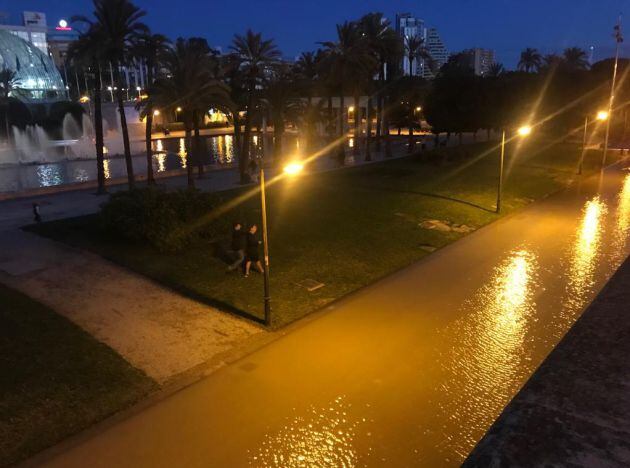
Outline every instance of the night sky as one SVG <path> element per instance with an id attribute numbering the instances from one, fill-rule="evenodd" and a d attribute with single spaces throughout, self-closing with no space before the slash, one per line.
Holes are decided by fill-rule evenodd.
<path id="1" fill-rule="evenodd" d="M 595 47 L 595 60 L 609 56 L 612 48 L 612 27 L 622 9 L 630 10 L 629 0 L 427 0 L 423 1 L 393 0 L 347 0 L 291 1 L 269 0 L 264 1 L 166 0 L 138 0 L 134 2 L 148 12 L 145 22 L 154 30 L 173 38 L 180 36 L 206 36 L 210 45 L 222 47 L 225 52 L 234 33 L 242 33 L 249 27 L 274 38 L 287 58 L 293 58 L 302 51 L 316 49 L 317 42 L 334 38 L 335 24 L 347 19 L 355 19 L 368 11 L 380 11 L 393 20 L 395 12 L 410 12 L 424 19 L 427 25 L 438 28 L 446 45 L 451 52 L 474 46 L 495 49 L 499 61 L 511 69 L 516 65 L 520 51 L 526 47 L 534 47 L 545 53 L 559 51 L 568 46 Z M 74 14 L 90 14 L 91 0 L 0 0 L 0 11 L 9 12 L 11 23 L 21 22 L 21 10 L 44 11 L 47 15 L 49 25 L 55 24 L 60 18 L 68 18 Z M 630 17 L 628 19 L 626 47 L 630 53 Z"/>

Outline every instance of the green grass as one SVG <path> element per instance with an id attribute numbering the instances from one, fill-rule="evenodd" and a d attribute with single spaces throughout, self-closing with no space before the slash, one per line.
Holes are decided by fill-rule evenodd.
<path id="1" fill-rule="evenodd" d="M 428 255 L 420 246 L 426 244 L 439 248 L 456 240 L 465 234 L 424 230 L 417 225 L 425 219 L 438 219 L 478 228 L 499 218 L 493 211 L 496 194 L 497 172 L 497 151 L 477 159 L 491 148 L 487 143 L 446 150 L 450 161 L 438 164 L 436 156 L 422 159 L 414 157 L 340 171 L 301 177 L 294 181 L 277 184 L 269 189 L 271 288 L 274 327 L 285 325 L 355 290 Z M 213 245 L 203 240 L 176 254 L 163 254 L 145 245 L 136 245 L 109 237 L 99 230 L 93 216 L 45 224 L 37 230 L 42 234 L 94 252 L 200 300 L 231 310 L 262 317 L 262 278 L 256 273 L 245 279 L 236 274 L 225 275 L 225 264 L 215 257 Z M 514 165 L 513 148 L 508 151 L 507 167 L 509 174 L 505 183 L 503 215 L 558 190 L 574 177 L 578 149 L 575 145 L 561 144 L 536 152 L 532 141 L 521 149 Z M 258 222 L 261 213 L 255 197 L 224 216 L 249 222 Z M 325 283 L 325 287 L 310 293 L 296 284 L 305 279 L 312 279 Z M 589 151 L 586 158 L 586 172 L 592 172 L 600 158 L 600 151 Z"/>
<path id="2" fill-rule="evenodd" d="M 33 454 L 133 403 L 153 388 L 155 383 L 141 372 L 131 366 L 110 348 L 94 339 L 78 327 L 44 306 L 15 291 L 0 285 L 0 466 L 12 464 Z"/>

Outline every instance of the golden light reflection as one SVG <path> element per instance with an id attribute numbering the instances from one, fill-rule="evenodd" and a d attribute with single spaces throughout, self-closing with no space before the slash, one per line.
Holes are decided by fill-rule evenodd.
<path id="1" fill-rule="evenodd" d="M 187 166 L 187 157 L 186 159 L 187 154 L 186 150 L 185 139 L 180 137 L 179 142 L 179 147 L 178 156 L 180 157 L 182 166 L 184 168 L 188 167 Z"/>
<path id="2" fill-rule="evenodd" d="M 162 152 L 157 154 L 156 157 L 158 168 L 157 167 L 158 172 L 164 172 L 166 169 L 166 153 Z"/>
<path id="3" fill-rule="evenodd" d="M 233 139 L 233 135 L 226 135 L 223 137 L 225 141 L 225 146 L 224 157 L 222 162 L 226 163 L 230 163 L 234 161 L 234 152 Z"/>
<path id="4" fill-rule="evenodd" d="M 163 143 L 161 139 L 158 139 L 156 142 L 156 146 L 155 151 L 158 152 L 164 152 Z"/>
<path id="5" fill-rule="evenodd" d="M 108 159 L 104 159 L 103 162 L 104 175 L 106 179 L 110 179 L 111 177 L 110 165 L 110 161 Z"/>
<path id="6" fill-rule="evenodd" d="M 570 265 L 568 274 L 567 293 L 563 315 L 566 319 L 572 320 L 574 314 L 582 310 L 586 300 L 590 295 L 594 280 L 594 273 L 598 251 L 601 249 L 602 227 L 602 219 L 606 212 L 606 206 L 597 195 L 585 203 L 571 253 Z"/>
<path id="7" fill-rule="evenodd" d="M 358 462 L 358 453 L 353 444 L 359 425 L 366 420 L 354 421 L 348 416 L 350 405 L 344 401 L 344 397 L 339 396 L 331 404 L 321 408 L 310 406 L 304 415 L 298 415 L 289 420 L 284 427 L 274 433 L 265 435 L 260 447 L 253 453 L 249 453 L 249 462 L 250 466 L 265 467 L 356 467 Z"/>
<path id="8" fill-rule="evenodd" d="M 349 138 L 349 139 L 348 143 L 350 148 L 353 148 L 354 146 L 354 138 Z"/>
<path id="9" fill-rule="evenodd" d="M 613 246 L 613 261 L 617 262 L 623 260 L 626 256 L 627 252 L 626 247 L 630 233 L 630 173 L 624 177 L 622 185 L 621 191 L 619 192 L 615 224 L 615 232 Z"/>
<path id="10" fill-rule="evenodd" d="M 506 257 L 494 270 L 486 285 L 480 288 L 471 301 L 465 304 L 465 310 L 458 321 L 446 329 L 446 336 L 455 343 L 450 351 L 452 355 L 442 359 L 445 367 L 446 381 L 439 390 L 444 399 L 440 407 L 443 412 L 441 417 L 449 433 L 449 445 L 465 456 L 511 398 L 518 386 L 531 372 L 529 349 L 526 343 L 528 324 L 535 322 L 537 308 L 534 295 L 538 284 L 538 264 L 536 256 L 527 248 L 519 248 L 509 253 Z"/>

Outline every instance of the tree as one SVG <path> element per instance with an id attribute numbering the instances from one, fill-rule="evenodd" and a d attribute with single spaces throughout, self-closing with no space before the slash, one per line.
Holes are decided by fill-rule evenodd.
<path id="1" fill-rule="evenodd" d="M 188 40 L 179 38 L 171 49 L 164 53 L 161 64 L 165 72 L 158 76 L 149 92 L 150 107 L 173 111 L 176 107 L 181 107 L 184 122 L 187 153 L 186 158 L 186 164 L 188 183 L 189 188 L 194 188 L 191 134 L 196 124 L 195 119 L 200 109 L 205 109 L 211 105 L 223 108 L 233 108 L 229 87 L 216 76 L 216 69 L 212 57 L 204 47 L 200 47 L 199 42 L 193 38 Z"/>
<path id="2" fill-rule="evenodd" d="M 92 100 L 94 104 L 94 110 L 93 123 L 95 135 L 95 146 L 97 169 L 97 193 L 102 194 L 106 193 L 104 158 L 104 137 L 102 111 L 102 103 L 101 62 L 103 58 L 103 39 L 100 28 L 95 24 L 91 24 L 86 31 L 81 32 L 78 39 L 71 44 L 68 54 L 71 61 L 75 64 L 81 64 L 90 70 L 92 93 Z"/>
<path id="3" fill-rule="evenodd" d="M 168 52 L 170 41 L 164 35 L 158 34 L 152 34 L 147 31 L 134 38 L 131 53 L 132 55 L 146 65 L 148 89 L 152 87 L 155 77 L 155 72 L 163 55 Z M 147 182 L 150 186 L 155 183 L 153 171 L 152 134 L 153 118 L 152 100 L 147 100 L 144 102 L 140 101 L 139 104 L 143 109 L 143 113 L 145 117 L 145 137 L 147 170 Z"/>
<path id="4" fill-rule="evenodd" d="M 262 85 L 267 70 L 280 59 L 281 54 L 274 43 L 273 39 L 263 39 L 261 33 L 255 33 L 249 28 L 244 35 L 235 35 L 232 42 L 231 48 L 237 60 L 239 72 L 242 74 L 247 100 L 244 137 L 239 163 L 241 182 L 245 183 L 249 182 L 247 170 L 250 154 L 250 145 L 252 121 L 252 117 L 255 106 L 257 87 Z"/>
<path id="5" fill-rule="evenodd" d="M 266 84 L 263 94 L 270 111 L 272 121 L 274 130 L 274 161 L 278 162 L 282 160 L 283 156 L 283 141 L 286 113 L 291 110 L 291 107 L 296 105 L 295 96 L 295 76 L 289 65 L 285 64 L 277 64 L 270 73 L 270 77 Z"/>
<path id="6" fill-rule="evenodd" d="M 542 58 L 540 54 L 537 49 L 533 48 L 527 48 L 521 52 L 520 59 L 517 66 L 518 70 L 524 71 L 528 73 L 537 71 L 540 69 L 542 62 Z"/>
<path id="7" fill-rule="evenodd" d="M 120 119 L 129 188 L 134 188 L 135 183 L 126 115 L 124 110 L 123 89 L 120 68 L 127 61 L 133 38 L 148 32 L 148 27 L 139 21 L 147 13 L 133 4 L 130 0 L 93 0 L 94 7 L 93 20 L 83 16 L 73 16 L 73 21 L 87 23 L 90 27 L 88 32 L 96 33 L 100 41 L 102 58 L 113 64 L 114 77 L 117 84 L 116 94 Z"/>
<path id="8" fill-rule="evenodd" d="M 417 35 L 413 36 L 405 36 L 404 41 L 405 54 L 409 64 L 409 76 L 413 76 L 413 67 L 414 61 L 421 60 L 425 60 L 426 62 L 431 63 L 432 59 L 430 54 L 426 48 L 424 39 L 420 36 Z"/>
<path id="9" fill-rule="evenodd" d="M 4 109 L 4 117 L 7 142 L 11 142 L 9 123 L 9 98 L 11 93 L 17 91 L 21 84 L 20 80 L 17 77 L 17 73 L 10 69 L 3 67 L 0 71 L 0 101 Z"/>
<path id="10" fill-rule="evenodd" d="M 589 68 L 589 62 L 587 57 L 587 53 L 582 49 L 578 47 L 571 47 L 565 49 L 563 53 L 564 62 L 567 68 L 572 71 L 575 70 L 585 70 Z"/>
<path id="11" fill-rule="evenodd" d="M 322 43 L 326 52 L 322 60 L 324 69 L 332 82 L 336 85 L 340 103 L 339 122 L 338 162 L 342 166 L 345 162 L 345 139 L 346 135 L 345 128 L 346 119 L 345 110 L 345 90 L 353 90 L 355 94 L 355 131 L 357 127 L 357 115 L 359 114 L 358 103 L 356 98 L 357 80 L 362 80 L 366 74 L 366 70 L 370 68 L 373 62 L 364 38 L 356 23 L 346 22 L 337 26 L 337 40 Z"/>
<path id="12" fill-rule="evenodd" d="M 379 77 L 376 89 L 376 126 L 375 137 L 377 150 L 380 150 L 381 137 L 383 122 L 383 108 L 385 93 L 385 71 L 387 63 L 397 63 L 402 52 L 402 43 L 400 38 L 390 26 L 389 21 L 380 13 L 368 13 L 359 20 L 359 27 L 368 47 L 369 52 L 373 57 L 376 70 L 367 69 L 366 83 L 374 85 L 373 78 L 375 74 Z M 371 160 L 371 134 L 372 112 L 372 88 L 368 87 L 367 120 L 366 160 Z"/>
<path id="13" fill-rule="evenodd" d="M 311 141 L 315 132 L 314 130 L 315 122 L 315 107 L 321 107 L 320 103 L 316 106 L 313 105 L 313 97 L 315 93 L 319 77 L 319 62 L 321 58 L 321 54 L 313 52 L 303 52 L 297 60 L 295 67 L 295 79 L 297 87 L 297 91 L 301 94 L 306 96 L 307 100 L 307 105 L 304 109 L 304 118 L 307 136 L 306 141 L 306 148 L 310 148 Z"/>
<path id="14" fill-rule="evenodd" d="M 503 74 L 505 70 L 504 67 L 501 63 L 495 62 L 490 65 L 490 66 L 486 75 L 486 76 L 491 77 L 497 77 Z"/>

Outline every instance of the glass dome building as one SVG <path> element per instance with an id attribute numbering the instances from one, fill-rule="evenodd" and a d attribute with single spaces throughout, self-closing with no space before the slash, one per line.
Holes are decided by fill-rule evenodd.
<path id="1" fill-rule="evenodd" d="M 27 103 L 50 102 L 66 99 L 65 87 L 60 74 L 50 57 L 45 54 L 32 44 L 5 30 L 0 30 L 0 69 L 6 68 L 16 72 L 15 82 L 17 90 L 12 91 L 11 95 Z"/>

